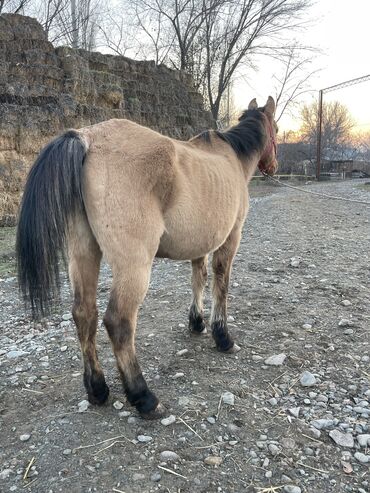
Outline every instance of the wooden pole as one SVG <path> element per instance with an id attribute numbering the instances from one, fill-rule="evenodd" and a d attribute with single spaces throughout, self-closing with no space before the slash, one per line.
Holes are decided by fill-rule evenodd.
<path id="1" fill-rule="evenodd" d="M 317 160 L 316 177 L 318 181 L 320 180 L 321 168 L 321 151 L 322 129 L 322 122 L 323 100 L 323 90 L 320 90 L 319 93 L 318 115 L 318 119 L 317 140 Z"/>

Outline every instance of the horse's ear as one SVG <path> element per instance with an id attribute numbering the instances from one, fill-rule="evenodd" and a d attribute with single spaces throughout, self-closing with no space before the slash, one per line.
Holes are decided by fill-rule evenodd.
<path id="1" fill-rule="evenodd" d="M 255 98 L 251 100 L 248 106 L 248 110 L 253 110 L 258 109 L 258 105 L 256 99 L 257 98 Z"/>
<path id="2" fill-rule="evenodd" d="M 272 118 L 275 114 L 276 107 L 274 99 L 270 96 L 269 96 L 266 104 L 264 109 L 265 113 L 269 114 Z"/>

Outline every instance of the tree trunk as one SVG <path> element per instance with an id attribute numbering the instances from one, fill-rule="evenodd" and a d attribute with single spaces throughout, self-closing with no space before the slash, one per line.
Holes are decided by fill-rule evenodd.
<path id="1" fill-rule="evenodd" d="M 77 19 L 76 4 L 76 0 L 71 0 L 71 15 L 72 35 L 72 47 L 76 49 L 79 47 L 78 38 L 78 24 Z"/>

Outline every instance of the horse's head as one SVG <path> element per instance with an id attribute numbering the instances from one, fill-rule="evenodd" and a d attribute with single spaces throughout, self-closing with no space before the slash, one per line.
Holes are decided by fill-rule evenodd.
<path id="1" fill-rule="evenodd" d="M 259 107 L 255 98 L 249 103 L 248 110 L 259 110 L 263 115 L 263 124 L 266 136 L 265 145 L 259 160 L 258 167 L 262 173 L 272 175 L 276 172 L 278 167 L 277 156 L 276 136 L 278 129 L 277 125 L 274 119 L 276 107 L 274 99 L 270 95 L 264 107 Z"/>

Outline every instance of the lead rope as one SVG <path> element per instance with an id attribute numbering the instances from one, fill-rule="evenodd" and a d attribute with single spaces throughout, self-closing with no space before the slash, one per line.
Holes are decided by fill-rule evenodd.
<path id="1" fill-rule="evenodd" d="M 284 183 L 262 171 L 261 172 L 262 174 L 269 179 L 274 182 L 279 184 L 279 185 L 299 191 L 306 193 L 315 195 L 319 196 L 323 198 L 328 198 L 328 199 L 344 201 L 349 202 L 361 204 L 370 207 L 370 202 L 362 201 L 353 199 L 349 199 L 342 197 L 313 191 L 304 189 L 299 187 L 297 187 Z"/>

